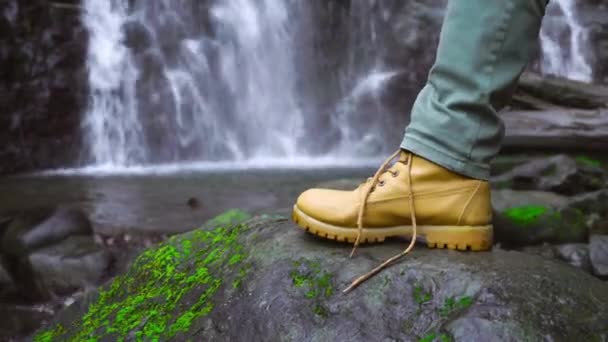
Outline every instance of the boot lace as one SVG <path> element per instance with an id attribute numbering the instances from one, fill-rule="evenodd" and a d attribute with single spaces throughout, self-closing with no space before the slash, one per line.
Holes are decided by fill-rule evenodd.
<path id="1" fill-rule="evenodd" d="M 391 265 L 402 257 L 409 253 L 413 249 L 415 245 L 417 234 L 417 227 L 415 211 L 414 199 L 411 181 L 412 154 L 408 153 L 406 162 L 407 168 L 406 180 L 408 192 L 409 204 L 412 226 L 412 238 L 407 248 L 400 253 L 388 259 L 367 273 L 354 280 L 342 293 L 347 293 Z M 387 172 L 391 173 L 394 176 L 398 175 L 398 171 L 386 170 L 392 161 L 400 155 L 402 151 L 398 150 L 385 161 L 371 179 L 371 185 L 365 188 L 362 193 L 357 222 L 357 237 L 353 246 L 350 256 L 352 258 L 361 240 L 363 228 L 363 218 L 369 196 L 377 184 L 382 186 L 384 182 L 380 181 L 380 176 Z"/>

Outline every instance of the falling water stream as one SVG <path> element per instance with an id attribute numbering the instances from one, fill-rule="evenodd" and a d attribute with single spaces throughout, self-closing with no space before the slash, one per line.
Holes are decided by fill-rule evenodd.
<path id="1" fill-rule="evenodd" d="M 272 165 L 318 161 L 322 164 L 347 163 L 369 157 L 378 158 L 386 151 L 386 131 L 395 128 L 394 116 L 381 100 L 381 95 L 386 84 L 405 71 L 382 61 L 387 48 L 381 26 L 394 19 L 388 4 L 371 0 L 353 0 L 350 7 L 343 64 L 336 72 L 340 81 L 332 103 L 320 110 L 306 91 L 306 73 L 315 73 L 315 63 L 300 56 L 314 56 L 312 44 L 297 44 L 313 35 L 315 2 L 288 0 L 210 0 L 206 1 L 138 0 L 83 0 L 85 9 L 83 18 L 90 37 L 88 59 L 90 102 L 82 121 L 89 149 L 86 164 L 105 170 L 151 165 L 172 165 L 169 169 L 190 163 L 200 163 L 209 166 L 231 163 L 246 165 Z M 586 33 L 576 20 L 574 0 L 553 1 L 541 33 L 542 71 L 584 81 L 592 80 L 592 70 L 579 51 L 584 48 Z M 570 49 L 562 49 L 565 31 Z M 318 82 L 308 88 L 320 89 L 327 85 Z M 328 85 L 316 93 L 332 92 Z M 418 33 L 414 29 L 406 31 L 413 37 Z M 308 148 L 315 143 L 322 147 Z"/>
<path id="2" fill-rule="evenodd" d="M 576 0 L 557 0 L 550 3 L 545 21 L 540 34 L 540 38 L 543 57 L 541 66 L 542 72 L 546 74 L 560 76 L 584 82 L 591 82 L 593 79 L 593 70 L 589 62 L 583 52 L 589 50 L 589 31 L 577 18 L 577 14 Z"/>

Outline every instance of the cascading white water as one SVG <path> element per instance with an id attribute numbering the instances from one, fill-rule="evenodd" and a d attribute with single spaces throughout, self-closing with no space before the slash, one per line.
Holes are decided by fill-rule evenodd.
<path id="1" fill-rule="evenodd" d="M 145 159 L 145 151 L 142 139 L 142 128 L 137 109 L 137 97 L 135 93 L 135 84 L 138 77 L 138 71 L 133 62 L 130 50 L 122 44 L 124 37 L 122 28 L 127 16 L 126 2 L 118 0 L 85 0 L 84 4 L 86 9 L 84 22 L 90 33 L 88 58 L 89 80 L 91 94 L 89 106 L 84 122 L 87 137 L 89 141 L 90 152 L 96 163 L 108 163 L 122 165 L 141 162 Z"/>
<path id="2" fill-rule="evenodd" d="M 190 3 L 167 0 L 150 1 L 106 0 L 86 0 L 84 21 L 90 33 L 88 64 L 91 101 L 84 121 L 91 154 L 91 163 L 118 166 L 199 160 L 218 160 L 252 158 L 260 156 L 286 157 L 297 154 L 296 140 L 301 135 L 302 116 L 295 90 L 294 34 L 287 0 L 257 0 L 207 1 L 211 8 L 195 1 Z M 202 21 L 208 21 L 209 28 L 200 29 Z"/>
<path id="3" fill-rule="evenodd" d="M 323 158 L 338 162 L 342 158 L 380 157 L 399 142 L 407 117 L 407 111 L 424 80 L 433 57 L 433 48 L 429 44 L 438 35 L 444 4 L 440 1 L 419 2 L 363 0 L 343 2 L 280 0 L 82 0 L 85 9 L 83 18 L 90 35 L 88 58 L 90 102 L 83 121 L 91 165 L 115 167 L 202 162 L 223 164 L 230 161 L 272 160 L 280 163 L 298 158 Z M 590 82 L 593 74 L 584 54 L 588 33 L 579 23 L 574 0 L 556 0 L 551 3 L 541 34 L 542 72 Z"/>
<path id="4" fill-rule="evenodd" d="M 540 37 L 542 52 L 541 70 L 544 74 L 553 75 L 564 77 L 585 82 L 591 82 L 593 79 L 593 70 L 589 62 L 583 52 L 589 50 L 587 44 L 589 35 L 588 28 L 582 26 L 579 22 L 576 10 L 576 0 L 556 0 L 550 2 L 544 24 L 541 30 Z"/>

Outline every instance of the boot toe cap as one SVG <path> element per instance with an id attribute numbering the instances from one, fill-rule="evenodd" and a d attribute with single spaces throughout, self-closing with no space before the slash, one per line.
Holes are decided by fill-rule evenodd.
<path id="1" fill-rule="evenodd" d="M 327 223 L 343 226 L 348 226 L 353 219 L 352 208 L 348 203 L 353 203 L 351 196 L 351 192 L 325 189 L 311 189 L 302 193 L 298 198 L 296 204 L 297 208 L 305 214 L 317 220 Z"/>

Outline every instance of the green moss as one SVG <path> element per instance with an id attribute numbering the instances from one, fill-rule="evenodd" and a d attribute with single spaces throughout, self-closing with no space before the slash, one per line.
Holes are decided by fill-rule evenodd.
<path id="1" fill-rule="evenodd" d="M 332 283 L 332 275 L 328 272 L 323 271 L 319 262 L 301 259 L 293 262 L 293 268 L 290 274 L 293 286 L 300 291 L 303 292 L 305 297 L 310 300 L 313 313 L 323 317 L 327 317 L 327 310 L 323 304 L 324 299 L 331 297 L 334 292 L 334 287 Z"/>
<path id="2" fill-rule="evenodd" d="M 425 303 L 431 301 L 432 297 L 430 292 L 425 292 L 422 286 L 418 285 L 414 287 L 413 294 L 414 301 L 419 305 L 421 305 Z"/>
<path id="3" fill-rule="evenodd" d="M 519 225 L 525 226 L 531 224 L 535 222 L 544 214 L 549 210 L 546 206 L 532 205 L 529 206 L 524 206 L 511 208 L 504 211 L 503 214 L 513 222 Z"/>
<path id="4" fill-rule="evenodd" d="M 232 270 L 239 269 L 235 279 L 227 284 L 240 284 L 248 271 L 249 265 L 241 266 L 246 257 L 243 246 L 239 243 L 239 235 L 248 228 L 245 224 L 229 225 L 236 221 L 245 219 L 249 215 L 240 211 L 230 211 L 214 219 L 210 222 L 220 226 L 212 230 L 197 230 L 164 243 L 146 251 L 137 258 L 128 274 L 115 278 L 111 284 L 100 292 L 98 299 L 88 307 L 88 311 L 79 322 L 75 322 L 74 329 L 69 336 L 64 336 L 60 340 L 77 341 L 95 341 L 105 337 L 120 341 L 132 337 L 136 340 L 156 341 L 174 339 L 178 334 L 188 332 L 195 321 L 211 312 L 214 308 L 213 297 L 222 286 L 234 274 Z M 58 332 L 58 326 L 38 335 L 35 341 L 49 341 L 58 336 L 65 335 L 65 330 Z"/>
<path id="5" fill-rule="evenodd" d="M 578 156 L 575 158 L 576 162 L 580 164 L 585 166 L 596 167 L 601 167 L 602 164 L 601 163 L 599 160 L 593 159 L 587 156 L 583 155 L 579 156 Z"/>
<path id="6" fill-rule="evenodd" d="M 464 296 L 459 298 L 450 297 L 446 298 L 443 304 L 439 309 L 439 314 L 444 317 L 448 316 L 455 312 L 465 310 L 469 308 L 473 303 L 472 297 L 468 296 Z"/>
<path id="7" fill-rule="evenodd" d="M 53 328 L 35 336 L 34 339 L 35 342 L 49 342 L 56 341 L 58 336 L 59 336 L 65 333 L 65 329 L 62 325 L 58 324 Z"/>
<path id="8" fill-rule="evenodd" d="M 435 341 L 435 340 L 437 336 L 435 333 L 429 333 L 418 340 L 418 342 L 431 342 Z"/>
<path id="9" fill-rule="evenodd" d="M 454 341 L 454 339 L 451 335 L 447 334 L 444 333 L 439 336 L 441 342 L 450 342 Z"/>
<path id="10" fill-rule="evenodd" d="M 433 342 L 437 341 L 444 342 L 453 342 L 454 340 L 452 336 L 450 334 L 444 333 L 438 335 L 437 333 L 428 333 L 418 340 L 418 342 Z"/>
<path id="11" fill-rule="evenodd" d="M 217 216 L 210 221 L 208 225 L 215 226 L 225 226 L 245 221 L 251 218 L 251 215 L 248 213 L 239 209 L 231 209 Z"/>

